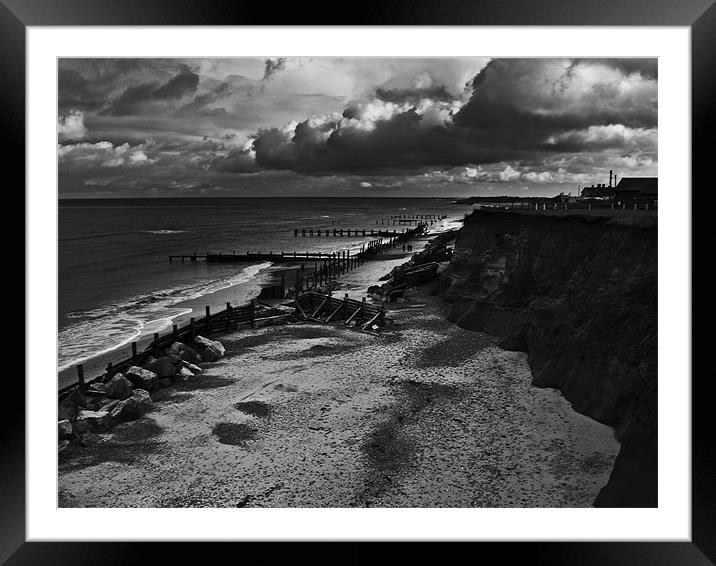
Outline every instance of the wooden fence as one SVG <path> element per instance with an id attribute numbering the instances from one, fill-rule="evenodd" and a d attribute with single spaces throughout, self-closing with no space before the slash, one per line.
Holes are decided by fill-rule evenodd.
<path id="1" fill-rule="evenodd" d="M 191 341 L 196 335 L 201 335 L 207 338 L 220 334 L 227 333 L 248 326 L 253 327 L 260 318 L 256 316 L 256 303 L 253 301 L 246 305 L 236 307 L 226 302 L 226 308 L 220 312 L 212 314 L 209 306 L 206 306 L 206 315 L 198 319 L 191 317 L 189 323 L 181 327 L 173 325 L 171 331 L 162 336 L 156 332 L 151 343 L 139 353 L 137 341 L 131 343 L 131 357 L 116 362 L 110 363 L 103 374 L 88 381 L 85 380 L 84 369 L 82 363 L 77 366 L 78 382 L 59 389 L 58 395 L 62 398 L 76 388 L 83 390 L 88 383 L 105 382 L 118 373 L 123 372 L 133 365 L 141 366 L 148 360 L 150 356 L 159 357 L 164 349 L 169 347 L 174 341 Z"/>

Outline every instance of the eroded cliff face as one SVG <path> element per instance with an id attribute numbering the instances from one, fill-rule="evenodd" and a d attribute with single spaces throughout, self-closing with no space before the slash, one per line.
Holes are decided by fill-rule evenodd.
<path id="1" fill-rule="evenodd" d="M 657 287 L 657 229 L 655 221 L 641 221 L 638 227 L 628 220 L 599 217 L 532 215 L 500 211 L 476 211 L 469 216 L 459 236 L 449 269 L 437 288 L 452 305 L 449 318 L 461 326 L 503 337 L 503 348 L 527 351 L 535 385 L 560 389 L 576 410 L 615 428 L 622 447 L 609 482 L 594 503 L 599 506 L 656 506 Z"/>

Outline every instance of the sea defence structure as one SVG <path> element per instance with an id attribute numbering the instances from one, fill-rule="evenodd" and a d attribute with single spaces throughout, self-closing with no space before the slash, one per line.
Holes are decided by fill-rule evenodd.
<path id="1" fill-rule="evenodd" d="M 196 253 L 169 255 L 169 262 L 195 262 L 201 260 L 210 263 L 254 263 L 269 261 L 277 263 L 294 263 L 302 261 L 324 262 L 329 265 L 337 263 L 341 265 L 345 264 L 352 268 L 381 253 L 411 239 L 422 236 L 427 229 L 427 224 L 421 223 L 414 228 L 399 230 L 352 230 L 352 237 L 372 236 L 378 236 L 362 246 L 360 251 L 351 254 L 349 250 L 342 250 L 335 252 L 273 252 L 265 253 L 248 251 L 244 254 L 218 252 L 201 254 Z M 351 236 L 351 229 L 334 230 L 337 236 Z M 301 236 L 306 236 L 306 230 L 302 229 Z M 294 236 L 298 236 L 298 229 L 294 229 Z M 319 229 L 316 236 L 320 236 Z"/>
<path id="2" fill-rule="evenodd" d="M 477 210 L 468 216 L 458 236 L 450 265 L 433 290 L 451 304 L 449 319 L 465 328 L 482 331 L 502 338 L 502 348 L 527 352 L 535 386 L 558 388 L 577 411 L 613 427 L 622 446 L 608 484 L 602 490 L 594 505 L 606 507 L 656 507 L 657 502 L 657 219 L 649 216 L 611 217 L 576 215 L 527 214 L 506 210 Z"/>

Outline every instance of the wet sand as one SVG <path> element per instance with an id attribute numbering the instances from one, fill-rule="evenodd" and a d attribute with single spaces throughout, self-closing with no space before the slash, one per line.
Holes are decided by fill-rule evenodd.
<path id="1" fill-rule="evenodd" d="M 412 293 L 405 302 L 389 305 L 388 316 L 393 320 L 378 337 L 340 326 L 300 323 L 242 331 L 221 338 L 228 357 L 206 366 L 204 374 L 155 394 L 155 408 L 143 418 L 94 436 L 88 446 L 71 446 L 59 455 L 59 507 L 589 507 L 607 480 L 619 447 L 611 429 L 573 411 L 559 391 L 532 387 L 525 354 L 500 350 L 493 336 L 461 329 L 445 320 L 445 306 L 428 295 Z M 364 281 L 344 284 L 349 288 L 365 291 Z M 377 264 L 369 279 L 390 270 Z"/>

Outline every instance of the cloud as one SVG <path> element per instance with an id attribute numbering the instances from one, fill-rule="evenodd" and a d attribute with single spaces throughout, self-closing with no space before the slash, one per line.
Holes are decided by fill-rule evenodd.
<path id="1" fill-rule="evenodd" d="M 449 101 L 455 98 L 447 89 L 444 85 L 428 85 L 417 88 L 395 89 L 377 88 L 374 94 L 376 98 L 380 100 L 399 103 L 406 102 L 417 103 L 424 99 Z"/>
<path id="2" fill-rule="evenodd" d="M 498 173 L 498 176 L 501 181 L 512 181 L 520 178 L 521 174 L 520 172 L 514 169 L 511 165 L 507 165 L 503 170 Z"/>
<path id="3" fill-rule="evenodd" d="M 657 87 L 651 63 L 629 60 L 505 59 L 491 61 L 472 79 L 470 97 L 454 96 L 428 74 L 416 77 L 411 87 L 402 89 L 377 88 L 372 98 L 354 101 L 345 107 L 340 118 L 333 115 L 315 116 L 288 128 L 271 128 L 258 131 L 253 143 L 258 166 L 268 169 L 287 169 L 304 172 L 362 171 L 499 162 L 507 160 L 528 160 L 544 152 L 601 150 L 650 151 L 655 150 L 657 111 Z M 511 180 L 509 170 L 504 180 Z"/>
<path id="4" fill-rule="evenodd" d="M 59 116 L 57 130 L 58 128 L 58 137 L 60 141 L 73 141 L 83 139 L 87 134 L 87 129 L 84 123 L 84 112 L 72 110 L 67 116 Z"/>
<path id="5" fill-rule="evenodd" d="M 272 76 L 281 71 L 285 69 L 287 60 L 284 56 L 283 58 L 279 58 L 271 59 L 269 58 L 265 60 L 265 65 L 264 74 L 262 80 L 264 83 L 271 79 Z"/>
<path id="6" fill-rule="evenodd" d="M 549 138 L 572 130 L 617 124 L 632 128 L 655 128 L 657 120 L 657 87 L 655 79 L 646 79 L 639 74 L 625 74 L 618 65 L 609 65 L 602 61 L 597 62 L 554 59 L 536 60 L 507 59 L 491 61 L 472 81 L 473 95 L 455 116 L 455 124 L 469 130 L 475 143 L 498 145 L 508 150 L 537 149 Z"/>
<path id="7" fill-rule="evenodd" d="M 101 113 L 117 116 L 140 114 L 149 110 L 153 107 L 154 103 L 178 100 L 196 91 L 199 80 L 199 76 L 186 65 L 180 65 L 178 73 L 166 82 L 162 84 L 156 81 L 146 82 L 129 86 L 115 99 L 110 103 L 109 107 L 104 109 Z"/>
<path id="8" fill-rule="evenodd" d="M 60 59 L 60 117 L 58 128 L 60 168 L 63 178 L 90 180 L 96 188 L 113 173 L 109 188 L 124 184 L 140 190 L 157 186 L 180 190 L 226 190 L 233 182 L 245 187 L 248 178 L 281 179 L 282 186 L 300 191 L 300 177 L 347 179 L 340 189 L 378 191 L 430 186 L 442 192 L 461 186 L 544 187 L 569 183 L 602 182 L 605 167 L 633 174 L 654 174 L 657 166 L 657 63 L 655 59 L 399 59 L 255 58 L 251 59 L 92 59 Z M 268 183 L 263 188 L 270 192 L 283 190 Z M 312 185 L 328 190 L 329 182 Z"/>
<path id="9" fill-rule="evenodd" d="M 199 76 L 185 65 L 181 65 L 179 73 L 152 93 L 152 98 L 159 100 L 178 99 L 188 94 L 195 92 L 199 81 Z"/>
<path id="10" fill-rule="evenodd" d="M 154 145 L 150 141 L 134 147 L 127 143 L 115 145 L 107 141 L 102 141 L 95 143 L 89 143 L 85 142 L 58 146 L 58 157 L 61 170 L 71 167 L 76 171 L 89 171 L 101 168 L 118 168 L 124 166 L 138 166 L 152 164 L 157 162 L 158 158 L 149 158 L 145 152 Z"/>
<path id="11" fill-rule="evenodd" d="M 591 126 L 581 130 L 569 130 L 549 137 L 545 142 L 555 150 L 572 151 L 598 150 L 609 148 L 623 150 L 629 152 L 657 152 L 657 128 L 630 128 L 620 124 L 610 124 L 608 125 Z"/>

